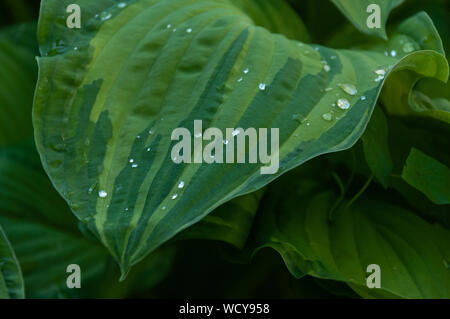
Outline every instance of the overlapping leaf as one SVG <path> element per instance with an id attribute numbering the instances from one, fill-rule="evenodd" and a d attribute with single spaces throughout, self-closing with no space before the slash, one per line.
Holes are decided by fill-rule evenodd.
<path id="1" fill-rule="evenodd" d="M 43 57 L 39 59 L 40 76 L 35 98 L 34 119 L 38 147 L 46 170 L 58 190 L 68 202 L 75 213 L 104 243 L 121 265 L 124 273 L 150 252 L 182 230 L 199 221 L 216 207 L 236 197 L 259 189 L 283 173 L 318 155 L 351 147 L 363 133 L 383 84 L 374 71 L 382 69 L 394 72 L 397 59 L 379 53 L 329 49 L 324 47 L 306 45 L 276 33 L 286 29 L 282 15 L 272 11 L 269 17 L 256 17 L 254 12 L 248 13 L 233 1 L 207 0 L 203 1 L 147 0 L 122 2 L 112 1 L 77 1 L 83 9 L 84 27 L 75 31 L 66 28 L 64 18 L 55 24 L 55 18 L 62 14 L 69 1 L 45 0 L 42 6 L 39 31 L 40 48 Z M 280 170 L 274 175 L 260 175 L 261 164 L 174 164 L 171 158 L 171 132 L 179 126 L 192 130 L 194 120 L 203 120 L 203 128 L 280 128 Z M 439 58 L 439 53 L 430 52 L 416 55 L 431 65 Z M 442 78 L 440 71 L 433 68 L 421 75 Z M 417 68 L 406 57 L 402 67 Z"/>
<path id="2" fill-rule="evenodd" d="M 341 201 L 339 206 L 333 212 L 333 207 L 338 199 L 334 193 L 326 190 L 326 183 L 321 179 L 328 174 L 320 173 L 327 166 L 320 162 L 311 162 L 310 165 L 299 170 L 297 175 L 286 176 L 270 186 L 267 195 L 263 202 L 262 210 L 257 219 L 254 233 L 249 247 L 252 251 L 271 246 L 280 253 L 292 274 L 298 278 L 309 275 L 324 279 L 331 279 L 345 282 L 363 297 L 400 298 L 449 298 L 450 294 L 449 248 L 450 232 L 436 224 L 431 224 L 420 218 L 413 212 L 402 208 L 386 201 L 385 196 L 378 196 L 371 192 L 350 206 L 348 200 Z M 381 271 L 381 289 L 369 289 L 366 284 L 367 266 L 372 264 L 380 265 Z"/>

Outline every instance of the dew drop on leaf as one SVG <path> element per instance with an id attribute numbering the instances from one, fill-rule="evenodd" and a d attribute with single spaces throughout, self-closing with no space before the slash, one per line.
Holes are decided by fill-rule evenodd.
<path id="1" fill-rule="evenodd" d="M 343 98 L 337 101 L 337 105 L 340 109 L 345 110 L 349 109 L 350 107 L 350 103 L 347 99 Z"/>
<path id="2" fill-rule="evenodd" d="M 106 198 L 108 195 L 106 191 L 102 190 L 98 192 L 98 194 L 100 198 Z"/>
<path id="3" fill-rule="evenodd" d="M 357 94 L 358 92 L 358 91 L 354 85 L 350 84 L 338 84 L 338 88 L 339 86 L 342 90 L 348 94 L 353 96 Z"/>
<path id="4" fill-rule="evenodd" d="M 109 20 L 112 16 L 112 14 L 108 12 L 105 11 L 100 14 L 100 19 L 103 21 Z"/>
<path id="5" fill-rule="evenodd" d="M 322 118 L 326 121 L 332 121 L 333 119 L 333 115 L 330 113 L 326 113 L 322 115 Z"/>

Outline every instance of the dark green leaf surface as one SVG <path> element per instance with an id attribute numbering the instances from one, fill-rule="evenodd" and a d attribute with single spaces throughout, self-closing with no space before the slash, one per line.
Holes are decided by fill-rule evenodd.
<path id="1" fill-rule="evenodd" d="M 402 178 L 413 187 L 421 191 L 432 201 L 437 204 L 450 204 L 450 169 L 446 166 L 435 159 L 414 148 L 413 148 L 407 160 L 402 173 Z"/>
<path id="2" fill-rule="evenodd" d="M 13 250 L 1 226 L 0 227 L 0 299 L 11 299 L 24 298 L 24 285 L 21 271 L 20 266 Z"/>
<path id="3" fill-rule="evenodd" d="M 34 25 L 20 25 L 12 27 L 0 32 L 0 76 L 0 105 L 1 109 L 0 118 L 0 146 L 11 145 L 23 139 L 32 136 L 31 113 L 34 89 L 37 75 L 37 67 L 35 59 L 37 53 L 34 49 L 36 45 L 34 40 L 36 29 Z"/>
<path id="4" fill-rule="evenodd" d="M 423 64 L 444 66 L 439 53 L 431 51 L 419 52 L 403 60 L 378 53 L 329 49 L 324 47 L 307 45 L 279 34 L 290 28 L 284 22 L 284 9 L 278 12 L 250 11 L 233 1 L 209 0 L 205 1 L 153 0 L 128 1 L 124 8 L 115 1 L 77 1 L 83 6 L 85 26 L 76 32 L 67 29 L 57 18 L 68 1 L 45 0 L 42 5 L 39 29 L 40 48 L 43 57 L 39 59 L 40 76 L 35 98 L 34 119 L 37 144 L 45 168 L 53 183 L 77 215 L 101 240 L 120 264 L 124 274 L 146 255 L 181 231 L 196 223 L 221 204 L 261 188 L 280 175 L 316 156 L 349 148 L 360 138 L 367 124 L 383 84 L 374 71 L 382 69 L 387 73 L 406 68 L 416 71 L 422 76 L 443 77 L 446 69 L 433 68 L 422 70 Z M 171 159 L 171 132 L 178 127 L 192 128 L 194 120 L 203 120 L 203 127 L 232 128 L 280 128 L 280 170 L 274 175 L 260 174 L 261 164 L 230 165 L 220 164 L 174 164 Z M 350 107 L 345 111 L 336 106 L 338 99 L 347 99 Z M 177 188 L 182 180 L 185 187 Z"/>

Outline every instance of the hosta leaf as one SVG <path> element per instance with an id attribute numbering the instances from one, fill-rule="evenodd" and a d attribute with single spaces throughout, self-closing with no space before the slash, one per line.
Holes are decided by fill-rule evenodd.
<path id="1" fill-rule="evenodd" d="M 432 201 L 437 204 L 450 204 L 450 169 L 446 166 L 435 159 L 414 148 L 413 148 L 407 160 L 402 173 L 402 178 L 412 186 L 425 194 Z"/>
<path id="2" fill-rule="evenodd" d="M 21 271 L 20 266 L 13 250 L 3 230 L 0 225 L 0 299 L 20 298 L 24 298 L 24 285 Z"/>
<path id="3" fill-rule="evenodd" d="M 282 182 L 275 183 L 270 187 L 256 222 L 252 242 L 249 248 L 258 250 L 265 247 L 272 247 L 280 253 L 292 274 L 299 278 L 307 275 L 346 282 L 359 294 L 365 297 L 438 298 L 449 298 L 450 294 L 449 248 L 450 232 L 435 224 L 431 224 L 418 217 L 412 212 L 384 201 L 381 196 L 364 196 L 348 208 L 346 200 L 330 216 L 330 210 L 338 198 L 330 191 L 321 192 L 322 184 L 312 180 L 308 182 L 316 187 L 305 187 L 309 178 L 304 178 L 298 183 L 293 177 Z M 381 267 L 381 289 L 370 289 L 366 287 L 367 265 L 376 264 Z"/>
<path id="4" fill-rule="evenodd" d="M 401 57 L 407 56 L 406 63 L 401 63 L 398 67 L 406 71 L 393 74 L 388 80 L 386 87 L 382 94 L 381 98 L 389 114 L 400 115 L 406 115 L 425 116 L 450 123 L 450 114 L 448 106 L 445 102 L 432 103 L 430 105 L 420 100 L 421 94 L 421 90 L 413 90 L 417 84 L 419 84 L 422 77 L 433 73 L 435 78 L 443 82 L 447 82 L 449 74 L 449 67 L 448 62 L 445 58 L 445 54 L 442 42 L 429 16 L 425 13 L 421 12 L 399 25 L 397 33 L 390 42 L 388 53 Z M 428 50 L 429 59 L 423 60 L 424 55 L 419 56 L 417 52 L 412 51 L 419 49 Z M 430 81 L 430 79 L 424 79 L 421 81 Z"/>
<path id="5" fill-rule="evenodd" d="M 386 39 L 387 37 L 385 28 L 390 12 L 401 4 L 402 4 L 404 0 L 331 0 L 351 22 L 357 29 L 366 34 L 372 35 Z M 380 9 L 379 13 L 381 18 L 380 28 L 370 28 L 367 23 L 368 19 L 373 12 L 372 5 L 378 5 Z M 371 8 L 369 12 L 367 8 Z"/>
<path id="6" fill-rule="evenodd" d="M 118 281 L 120 274 L 117 266 L 106 250 L 98 242 L 86 239 L 78 229 L 76 218 L 71 214 L 67 206 L 54 189 L 41 167 L 33 143 L 18 147 L 0 149 L 0 221 L 14 247 L 23 270 L 27 298 L 65 298 L 84 297 L 103 298 L 110 297 L 119 298 L 129 296 L 139 291 L 150 288 L 161 280 L 167 273 L 173 258 L 173 249 L 158 250 L 142 263 L 137 271 L 130 274 L 129 279 L 119 285 Z M 65 271 L 70 264 L 80 265 L 81 271 L 81 289 L 69 289 L 65 282 L 69 274 Z M 24 296 L 20 291 L 20 282 L 18 277 L 13 296 Z M 13 276 L 12 265 L 8 265 L 10 276 Z M 0 239 L 0 261 L 2 258 L 2 247 Z M 1 274 L 0 276 L 0 293 L 1 291 Z"/>
<path id="7" fill-rule="evenodd" d="M 75 31 L 66 28 L 64 19 L 57 19 L 70 1 L 45 0 L 42 4 L 39 31 L 40 49 L 43 57 L 39 59 L 40 76 L 37 88 L 33 115 L 38 148 L 45 168 L 53 183 L 69 204 L 74 212 L 102 241 L 121 265 L 123 273 L 157 247 L 204 217 L 215 208 L 232 199 L 259 189 L 280 175 L 318 155 L 351 147 L 363 133 L 383 84 L 374 72 L 380 68 L 394 72 L 396 59 L 379 53 L 330 49 L 318 46 L 309 46 L 276 33 L 285 31 L 283 16 L 279 15 L 275 25 L 275 10 L 269 17 L 256 19 L 231 0 L 143 0 L 126 2 L 124 6 L 115 1 L 77 1 L 83 9 L 84 27 Z M 171 140 L 172 130 L 181 127 L 192 130 L 194 120 L 203 120 L 203 128 L 216 127 L 224 132 L 226 128 L 280 128 L 280 169 L 274 175 L 263 175 L 260 171 L 262 164 L 173 164 L 170 151 L 176 143 Z M 434 52 L 416 53 L 424 62 L 433 63 Z M 428 76 L 435 76 L 437 72 L 424 72 Z M 261 22 L 263 27 L 255 25 L 255 20 Z"/>
<path id="8" fill-rule="evenodd" d="M 240 249 L 244 247 L 251 229 L 253 221 L 259 206 L 260 201 L 264 191 L 261 190 L 256 192 L 236 198 L 215 209 L 211 214 L 205 217 L 199 222 L 181 233 L 177 237 L 177 239 L 204 239 L 220 241 L 228 243 Z"/>
<path id="9" fill-rule="evenodd" d="M 34 89 L 37 73 L 37 68 L 34 56 L 38 53 L 34 50 L 35 44 L 35 26 L 31 25 L 21 25 L 8 28 L 0 33 L 0 66 L 0 101 L 1 110 L 0 117 L 0 146 L 11 145 L 25 138 L 32 136 L 31 113 Z M 26 39 L 28 43 L 23 43 Z M 29 37 L 32 33 L 33 37 Z"/>
<path id="10" fill-rule="evenodd" d="M 389 181 L 393 166 L 388 143 L 388 126 L 385 115 L 381 109 L 378 106 L 375 110 L 367 128 L 362 138 L 364 152 L 367 163 L 373 173 L 385 188 L 388 188 Z"/>

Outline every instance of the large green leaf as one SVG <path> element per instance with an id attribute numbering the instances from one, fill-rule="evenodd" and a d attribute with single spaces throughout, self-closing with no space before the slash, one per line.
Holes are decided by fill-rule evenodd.
<path id="1" fill-rule="evenodd" d="M 387 39 L 386 29 L 385 29 L 389 14 L 392 10 L 402 4 L 404 0 L 331 0 L 353 24 L 357 29 L 366 34 L 372 35 L 386 39 Z M 380 9 L 381 24 L 379 28 L 369 28 L 367 21 L 369 17 L 373 12 L 372 8 L 368 13 L 368 8 L 372 5 L 378 5 Z"/>
<path id="2" fill-rule="evenodd" d="M 309 275 L 319 278 L 336 280 L 345 282 L 363 297 L 440 298 L 450 298 L 450 271 L 449 267 L 450 249 L 448 243 L 450 239 L 450 232 L 435 224 L 430 224 L 410 211 L 385 201 L 386 195 L 371 195 L 362 197 L 350 207 L 347 200 L 343 200 L 337 209 L 331 211 L 338 199 L 332 191 L 320 191 L 327 186 L 319 179 L 303 174 L 288 176 L 273 184 L 268 191 L 255 225 L 255 229 L 249 249 L 257 251 L 265 247 L 272 247 L 280 253 L 292 274 L 298 278 Z M 366 287 L 367 265 L 376 264 L 381 267 L 381 289 L 370 289 Z M 303 171 L 318 172 L 323 165 L 319 162 Z"/>
<path id="3" fill-rule="evenodd" d="M 120 276 L 118 267 L 103 246 L 90 234 L 91 240 L 85 238 L 80 230 L 89 236 L 89 231 L 79 224 L 76 219 L 70 212 L 66 204 L 56 192 L 42 169 L 33 144 L 29 143 L 18 147 L 0 149 L 0 222 L 14 247 L 23 271 L 27 296 L 31 298 L 66 298 L 83 297 L 102 298 L 111 297 L 118 298 L 131 296 L 139 291 L 151 288 L 167 274 L 173 259 L 173 249 L 169 247 L 157 251 L 146 259 L 122 284 L 117 283 Z M 81 289 L 69 289 L 65 283 L 69 274 L 65 271 L 70 264 L 78 264 L 81 269 Z M 21 282 L 18 277 L 12 296 L 23 296 L 19 289 Z M 19 275 L 12 273 L 11 255 L 6 268 L 10 277 Z M 0 239 L 0 262 L 2 259 L 3 246 Z M 2 287 L 0 275 L 0 292 Z"/>
<path id="4" fill-rule="evenodd" d="M 121 265 L 123 273 L 157 247 L 181 231 L 199 221 L 215 208 L 236 197 L 257 190 L 284 173 L 318 155 L 351 147 L 362 135 L 384 82 L 374 71 L 381 69 L 394 72 L 397 59 L 380 53 L 331 49 L 319 46 L 310 46 L 278 34 L 290 28 L 284 22 L 284 10 L 278 12 L 252 11 L 247 14 L 242 5 L 230 0 L 142 0 L 120 3 L 116 1 L 75 1 L 83 7 L 84 27 L 75 31 L 66 28 L 64 19 L 58 19 L 69 1 L 44 0 L 42 6 L 39 27 L 40 50 L 43 57 L 39 58 L 40 76 L 36 92 L 33 116 L 37 143 L 44 167 L 58 190 L 69 204 L 74 212 L 102 241 Z M 170 138 L 174 128 L 185 127 L 192 131 L 194 120 L 203 120 L 203 127 L 232 128 L 280 128 L 280 170 L 274 175 L 263 175 L 259 172 L 262 164 L 173 164 L 171 150 L 175 143 Z M 415 54 L 430 65 L 442 56 L 431 51 Z M 346 111 L 335 106 L 340 98 L 348 100 L 349 107 Z M 441 71 L 433 69 L 429 71 L 417 70 L 426 76 L 439 77 Z M 401 63 L 416 67 L 407 57 Z M 267 0 L 253 0 L 259 5 L 266 5 Z M 346 107 L 345 100 L 340 100 L 341 106 Z"/>
<path id="5" fill-rule="evenodd" d="M 21 271 L 20 266 L 13 250 L 3 230 L 0 225 L 0 299 L 19 298 L 24 298 L 24 285 Z"/>

